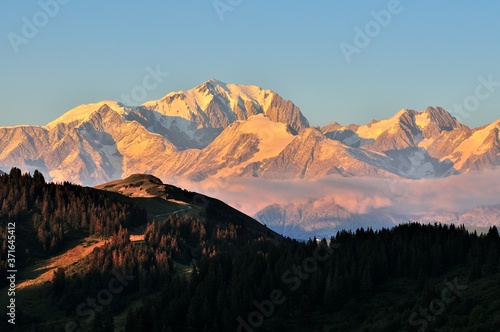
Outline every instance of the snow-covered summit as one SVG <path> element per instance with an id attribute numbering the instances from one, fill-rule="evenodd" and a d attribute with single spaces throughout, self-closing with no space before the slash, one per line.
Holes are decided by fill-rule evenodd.
<path id="1" fill-rule="evenodd" d="M 203 179 L 209 177 L 258 177 L 284 179 L 314 178 L 326 175 L 422 178 L 444 176 L 500 166 L 500 120 L 480 128 L 471 129 L 461 124 L 445 110 L 439 107 L 429 107 L 421 112 L 404 108 L 388 119 L 375 120 L 368 124 L 343 126 L 335 122 L 320 129 L 311 127 L 299 108 L 290 101 L 285 101 L 275 92 L 253 85 L 231 84 L 211 79 L 189 90 L 172 92 L 157 100 L 133 108 L 111 100 L 77 106 L 45 126 L 0 127 L 0 167 L 6 171 L 13 165 L 31 171 L 38 169 L 57 181 L 67 180 L 84 184 L 96 184 L 136 173 L 151 173 L 163 178 L 171 176 L 186 175 L 194 179 Z"/>
<path id="2" fill-rule="evenodd" d="M 60 124 L 82 123 L 83 122 L 89 120 L 93 113 L 99 111 L 103 106 L 107 105 L 111 109 L 121 115 L 126 115 L 133 109 L 116 101 L 108 100 L 104 100 L 96 103 L 86 104 L 80 105 L 70 110 L 58 118 L 51 122 L 44 127 L 51 129 Z"/>
<path id="3" fill-rule="evenodd" d="M 287 123 L 297 132 L 309 126 L 307 119 L 303 116 L 299 109 L 292 102 L 283 100 L 278 94 L 270 90 L 265 90 L 257 86 L 251 85 L 227 84 L 215 79 L 211 79 L 194 88 L 186 91 L 172 92 L 157 100 L 147 102 L 141 105 L 145 108 L 167 116 L 179 117 L 197 124 L 198 128 L 223 128 L 237 120 L 245 120 L 255 114 L 264 114 L 270 117 L 273 121 Z"/>

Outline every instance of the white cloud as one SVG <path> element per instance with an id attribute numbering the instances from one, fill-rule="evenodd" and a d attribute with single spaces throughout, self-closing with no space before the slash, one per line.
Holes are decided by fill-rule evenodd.
<path id="1" fill-rule="evenodd" d="M 312 180 L 270 180 L 258 178 L 244 178 L 208 179 L 201 182 L 194 182 L 186 178 L 181 177 L 164 179 L 165 183 L 170 183 L 192 191 L 199 192 L 222 200 L 234 207 L 250 215 L 254 214 L 263 208 L 271 204 L 288 204 L 294 202 L 312 202 L 318 200 L 331 200 L 353 213 L 367 213 L 378 212 L 419 215 L 462 212 L 480 205 L 500 204 L 500 168 L 495 170 L 451 176 L 446 178 L 414 180 L 402 179 L 389 179 L 358 177 L 347 178 L 338 176 L 329 176 Z"/>

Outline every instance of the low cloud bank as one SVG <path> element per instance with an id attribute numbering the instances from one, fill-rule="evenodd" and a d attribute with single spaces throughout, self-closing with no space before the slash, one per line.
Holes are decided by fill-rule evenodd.
<path id="1" fill-rule="evenodd" d="M 481 205 L 491 205 L 500 203 L 500 168 L 493 170 L 452 176 L 444 178 L 415 180 L 401 179 L 386 179 L 362 177 L 345 178 L 335 175 L 312 180 L 270 180 L 258 178 L 213 178 L 198 182 L 194 182 L 186 178 L 180 177 L 163 179 L 165 183 L 169 183 L 193 191 L 199 192 L 220 199 L 234 207 L 250 215 L 254 214 L 270 204 L 284 204 L 310 202 L 327 199 L 343 207 L 351 213 L 393 213 L 409 215 L 430 215 L 440 213 L 459 213 Z"/>

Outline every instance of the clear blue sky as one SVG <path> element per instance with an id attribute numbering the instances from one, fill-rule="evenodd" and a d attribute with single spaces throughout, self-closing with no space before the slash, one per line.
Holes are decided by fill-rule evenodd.
<path id="1" fill-rule="evenodd" d="M 390 1 L 358 1 L 224 0 L 220 2 L 238 4 L 220 18 L 212 0 L 154 1 L 117 1 L 73 0 L 61 5 L 54 18 L 39 12 L 43 9 L 38 1 L 5 0 L 0 2 L 0 126 L 23 124 L 46 124 L 76 105 L 107 99 L 117 100 L 143 82 L 148 67 L 159 67 L 170 74 L 159 86 L 148 92 L 147 100 L 157 99 L 171 91 L 191 88 L 211 78 L 232 83 L 254 84 L 274 90 L 300 107 L 312 125 L 324 125 L 334 120 L 343 124 L 362 123 L 391 116 L 402 108 L 424 109 L 428 105 L 441 106 L 448 109 L 467 100 L 475 108 L 462 121 L 471 126 L 478 126 L 500 118 L 500 86 L 489 92 L 485 87 L 481 91 L 482 100 L 476 105 L 473 98 L 481 76 L 500 82 L 500 2 L 491 0 L 478 2 L 464 1 L 401 0 L 399 10 L 380 31 L 373 30 L 369 46 L 362 48 L 347 62 L 340 46 L 343 42 L 355 46 L 355 26 L 363 30 L 374 18 L 370 12 L 387 9 Z M 17 44 L 17 54 L 11 41 L 13 34 L 23 38 L 23 16 L 32 24 L 36 18 L 40 27 L 34 37 L 27 33 L 26 43 Z"/>

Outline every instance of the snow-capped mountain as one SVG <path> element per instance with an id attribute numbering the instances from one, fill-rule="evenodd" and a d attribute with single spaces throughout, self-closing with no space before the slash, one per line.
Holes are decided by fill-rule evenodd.
<path id="1" fill-rule="evenodd" d="M 256 162 L 276 157 L 294 138 L 293 129 L 285 123 L 275 122 L 262 114 L 252 116 L 246 121 L 238 120 L 225 129 L 214 141 L 205 148 L 200 150 L 193 149 L 179 152 L 175 154 L 158 169 L 158 173 L 173 176 L 187 176 L 196 180 L 201 180 L 209 176 L 223 177 L 228 176 L 244 176 L 247 168 Z"/>
<path id="2" fill-rule="evenodd" d="M 181 123 L 176 123 L 180 130 L 185 132 L 195 128 L 195 135 L 198 130 L 221 130 L 238 120 L 246 120 L 250 117 L 262 113 L 274 121 L 288 124 L 294 134 L 305 128 L 309 127 L 309 123 L 296 106 L 292 102 L 283 100 L 278 94 L 270 90 L 265 90 L 257 86 L 228 84 L 212 79 L 188 91 L 171 92 L 159 100 L 147 102 L 142 105 L 142 115 L 153 112 L 156 120 L 164 127 L 169 128 L 173 126 L 172 122 L 176 121 Z"/>
<path id="3" fill-rule="evenodd" d="M 364 125 L 343 126 L 333 123 L 321 129 L 312 128 L 297 106 L 281 98 L 277 93 L 256 86 L 228 84 L 215 80 L 210 80 L 190 90 L 170 93 L 158 100 L 147 102 L 137 107 L 130 107 L 114 101 L 106 101 L 78 106 L 45 126 L 24 126 L 0 128 L 0 166 L 7 169 L 13 165 L 31 171 L 38 169 L 49 175 L 52 180 L 94 185 L 140 172 L 152 173 L 162 177 L 185 175 L 200 180 L 210 176 L 223 177 L 262 177 L 272 179 L 315 178 L 326 175 L 422 178 L 443 176 L 494 167 L 500 164 L 499 121 L 480 128 L 471 129 L 461 124 L 442 108 L 429 108 L 423 112 L 404 109 L 391 118 Z"/>
<path id="4" fill-rule="evenodd" d="M 305 203 L 292 203 L 287 205 L 271 204 L 254 215 L 254 218 L 281 234 L 292 238 L 307 239 L 315 236 L 328 238 L 340 231 L 347 229 L 370 228 L 374 229 L 391 228 L 396 225 L 409 222 L 430 223 L 436 223 L 464 225 L 467 229 L 485 231 L 492 225 L 500 226 L 500 204 L 495 205 L 481 206 L 459 213 L 433 213 L 425 215 L 374 213 L 361 214 L 348 212 L 344 207 L 327 200 L 318 200 Z"/>
<path id="5" fill-rule="evenodd" d="M 190 173 L 200 173 L 206 169 L 206 165 L 200 164 L 198 159 L 208 160 L 219 150 L 213 145 L 203 150 L 209 143 L 226 142 L 222 138 L 215 140 L 224 129 L 229 130 L 222 137 L 230 135 L 235 129 L 230 126 L 235 122 L 241 122 L 258 115 L 269 120 L 264 122 L 281 124 L 280 128 L 263 128 L 245 129 L 241 132 L 245 136 L 274 134 L 276 130 L 289 132 L 290 136 L 309 126 L 307 121 L 298 108 L 292 102 L 284 100 L 276 93 L 253 86 L 226 84 L 213 79 L 191 90 L 172 93 L 157 101 L 148 102 L 138 107 L 129 107 L 114 101 L 102 101 L 97 103 L 78 106 L 45 126 L 24 126 L 0 128 L 0 164 L 6 169 L 16 166 L 28 171 L 41 170 L 55 181 L 65 181 L 93 185 L 140 172 L 156 173 L 160 168 L 166 171 L 160 175 L 169 176 L 191 169 Z M 224 167 L 227 163 L 223 163 L 218 167 Z M 241 153 L 248 154 L 242 149 Z"/>
<path id="6" fill-rule="evenodd" d="M 390 118 L 363 125 L 353 124 L 346 126 L 333 122 L 323 128 L 311 127 L 299 108 L 290 101 L 285 101 L 276 92 L 249 85 L 228 84 L 212 79 L 190 90 L 169 93 L 162 98 L 133 107 L 113 101 L 103 101 L 76 107 L 45 126 L 0 127 L 0 168 L 7 171 L 13 166 L 28 171 L 41 170 L 48 179 L 59 182 L 66 181 L 87 185 L 96 185 L 138 173 L 149 173 L 161 178 L 186 177 L 193 181 L 202 181 L 206 179 L 249 179 L 260 178 L 268 181 L 293 180 L 316 181 L 325 177 L 335 176 L 343 178 L 412 179 L 441 178 L 498 168 L 500 164 L 500 120 L 473 130 L 462 124 L 440 107 L 430 107 L 421 112 L 404 108 Z M 339 203 L 313 200 L 309 203 L 294 203 L 279 205 L 269 201 L 269 206 L 257 215 L 261 221 L 280 228 L 284 221 L 299 224 L 303 230 L 328 231 L 349 225 L 387 225 L 407 219 L 406 215 L 370 215 L 349 212 Z M 500 222 L 495 210 L 478 208 L 467 214 L 455 213 L 431 216 L 444 221 L 476 223 L 481 216 Z"/>
<path id="7" fill-rule="evenodd" d="M 496 167 L 500 164 L 499 136 L 500 120 L 480 128 L 472 129 L 460 123 L 442 108 L 429 107 L 423 112 L 417 112 L 413 110 L 403 109 L 390 119 L 375 121 L 363 126 L 351 125 L 344 127 L 334 122 L 321 129 L 327 137 L 353 147 L 357 147 L 380 152 L 394 159 L 400 175 L 410 178 L 439 177 L 460 173 Z"/>
<path id="8" fill-rule="evenodd" d="M 108 101 L 95 104 L 82 106 L 75 108 L 62 117 L 60 121 L 55 121 L 44 127 L 28 127 L 0 128 L 0 162 L 5 168 L 16 166 L 29 171 L 39 170 L 49 175 L 51 179 L 58 182 L 69 181 L 87 185 L 91 185 L 111 179 L 121 178 L 123 174 L 150 170 L 148 165 L 158 165 L 162 163 L 166 155 L 177 151 L 175 147 L 167 138 L 149 131 L 138 122 L 126 120 L 123 107 L 115 102 Z"/>
<path id="9" fill-rule="evenodd" d="M 329 238 L 338 231 L 347 229 L 368 228 L 379 229 L 384 227 L 388 228 L 398 224 L 390 218 L 385 216 L 364 215 L 348 212 L 345 208 L 329 200 L 318 200 L 305 203 L 291 203 L 287 205 L 272 204 L 257 213 L 254 218 L 279 233 L 292 238 L 305 239 L 311 238 L 315 236 L 319 238 Z"/>
<path id="10" fill-rule="evenodd" d="M 456 130 L 466 130 L 470 128 L 461 124 L 447 112 L 443 109 L 439 107 L 436 108 L 430 107 L 423 112 L 417 112 L 413 110 L 404 109 L 395 114 L 392 118 L 378 121 L 374 120 L 369 124 L 360 126 L 356 125 L 351 125 L 343 127 L 336 123 L 332 123 L 321 130 L 330 138 L 340 140 L 344 143 L 351 146 L 364 146 L 371 149 L 382 152 L 394 150 L 402 150 L 413 147 L 425 146 L 427 141 L 438 138 L 444 132 L 450 132 Z"/>

